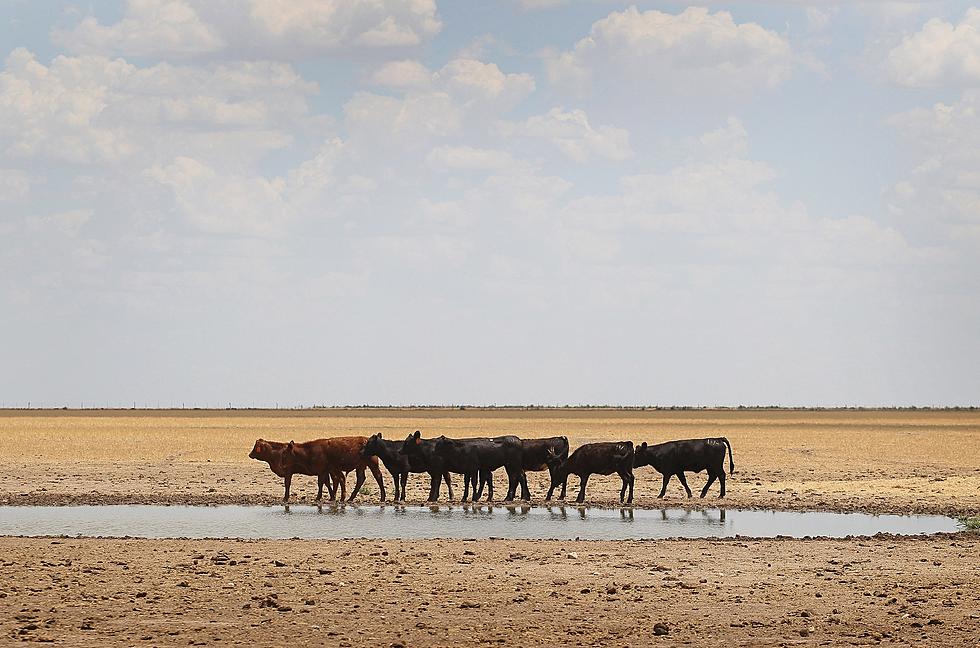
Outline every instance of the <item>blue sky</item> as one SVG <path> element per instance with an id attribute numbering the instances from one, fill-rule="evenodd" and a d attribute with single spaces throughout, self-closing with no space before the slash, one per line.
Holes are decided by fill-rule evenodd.
<path id="1" fill-rule="evenodd" d="M 0 401 L 8 405 L 228 405 L 312 404 L 979 405 L 980 379 L 980 8 L 965 2 L 753 2 L 713 3 L 514 0 L 475 3 L 420 0 L 129 0 L 121 2 L 7 2 L 0 25 Z"/>

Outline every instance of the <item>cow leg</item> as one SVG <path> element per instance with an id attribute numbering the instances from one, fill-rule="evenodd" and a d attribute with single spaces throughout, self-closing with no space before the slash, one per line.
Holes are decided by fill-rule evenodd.
<path id="1" fill-rule="evenodd" d="M 686 478 L 683 471 L 677 473 L 677 477 L 687 493 L 688 498 L 692 498 L 692 492 L 687 483 Z"/>
<path id="2" fill-rule="evenodd" d="M 463 473 L 464 487 L 464 492 L 461 499 L 461 502 L 466 502 L 468 498 L 469 494 L 470 480 L 470 473 Z"/>
<path id="3" fill-rule="evenodd" d="M 487 501 L 489 502 L 493 500 L 493 471 L 486 471 L 485 474 L 486 478 L 486 482 L 488 490 Z"/>
<path id="4" fill-rule="evenodd" d="M 438 500 L 440 483 L 438 474 L 434 474 L 430 473 L 430 488 L 428 500 L 430 502 L 435 502 Z M 450 500 L 452 497 L 450 494 Z"/>
<path id="5" fill-rule="evenodd" d="M 634 478 L 631 471 L 627 470 L 620 471 L 619 474 L 623 482 L 620 498 L 621 504 L 625 501 L 632 502 L 633 496 L 633 484 Z M 626 499 L 627 488 L 629 491 L 629 497 L 627 501 Z"/>
<path id="6" fill-rule="evenodd" d="M 447 486 L 448 494 L 450 501 L 454 498 L 452 483 L 450 473 L 446 471 L 443 475 L 443 477 Z"/>
<path id="7" fill-rule="evenodd" d="M 719 497 L 724 499 L 726 490 L 726 475 L 723 468 L 719 473 L 718 476 L 720 484 L 720 493 Z"/>
<path id="8" fill-rule="evenodd" d="M 346 498 L 346 473 L 339 471 L 335 474 L 335 478 L 337 482 L 337 487 L 335 487 L 335 495 L 338 486 L 339 487 L 340 493 L 339 501 L 344 501 Z"/>
<path id="9" fill-rule="evenodd" d="M 380 492 L 380 501 L 385 503 L 386 497 L 386 491 L 382 473 L 375 459 L 369 459 L 368 466 L 378 484 Z"/>
<path id="10" fill-rule="evenodd" d="M 630 493 L 629 499 L 625 500 L 627 504 L 632 503 L 633 499 L 633 472 L 628 470 L 619 474 L 623 481 L 623 489 L 619 496 L 619 501 L 621 505 L 623 502 L 623 498 L 626 497 L 626 488 L 629 487 Z"/>
<path id="11" fill-rule="evenodd" d="M 551 485 L 545 498 L 546 501 L 550 501 L 552 498 L 553 493 L 557 486 L 553 481 Z"/>
<path id="12" fill-rule="evenodd" d="M 672 474 L 662 474 L 663 481 L 662 488 L 658 496 L 660 499 L 664 498 L 671 475 Z"/>
<path id="13" fill-rule="evenodd" d="M 521 499 L 525 501 L 530 501 L 531 497 L 527 482 L 526 472 L 522 470 L 520 476 L 520 483 L 522 495 L 521 494 Z"/>
<path id="14" fill-rule="evenodd" d="M 560 499 L 564 501 L 566 499 L 567 479 L 568 481 L 567 475 L 564 480 L 562 482 L 562 487 L 561 492 Z"/>
<path id="15" fill-rule="evenodd" d="M 473 496 L 473 501 L 475 501 L 482 497 L 483 490 L 486 484 L 486 473 L 480 470 L 479 474 L 479 488 L 474 487 Z"/>
<path id="16" fill-rule="evenodd" d="M 284 477 L 284 490 L 283 504 L 287 503 L 289 499 L 291 481 L 292 473 L 287 473 Z"/>
<path id="17" fill-rule="evenodd" d="M 580 491 L 576 501 L 579 503 L 584 503 L 585 499 L 585 495 L 587 483 L 590 475 L 587 473 L 581 476 Z"/>
<path id="18" fill-rule="evenodd" d="M 365 480 L 366 476 L 364 468 L 360 467 L 355 470 L 356 476 L 356 480 L 355 485 L 348 500 L 346 501 L 353 501 L 361 488 Z"/>
<path id="19" fill-rule="evenodd" d="M 392 471 L 389 471 L 393 481 L 394 495 L 394 500 L 395 502 L 399 501 L 400 487 L 400 474 Z"/>
<path id="20" fill-rule="evenodd" d="M 325 476 L 323 475 L 318 475 L 318 490 L 317 495 L 315 499 L 316 502 L 320 502 L 322 498 L 323 488 Z"/>
<path id="21" fill-rule="evenodd" d="M 505 500 L 509 502 L 514 500 L 517 488 L 520 481 L 520 474 L 522 473 L 508 471 L 508 491 Z"/>
<path id="22" fill-rule="evenodd" d="M 710 474 L 707 482 L 701 492 L 700 497 L 703 498 L 705 497 L 707 493 L 709 488 L 716 479 L 717 477 L 714 473 Z"/>

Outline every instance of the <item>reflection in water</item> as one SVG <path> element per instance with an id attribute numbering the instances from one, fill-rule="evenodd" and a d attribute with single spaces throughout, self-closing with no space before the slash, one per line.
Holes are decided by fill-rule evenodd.
<path id="1" fill-rule="evenodd" d="M 563 505 L 555 507 L 549 505 L 545 508 L 551 519 L 560 520 L 567 520 L 567 514 L 565 506 Z"/>
<path id="2" fill-rule="evenodd" d="M 714 509 L 637 509 L 630 507 L 610 509 L 560 505 L 536 507 L 523 503 L 496 506 L 454 504 L 362 506 L 333 503 L 322 505 L 178 507 L 129 505 L 52 507 L 0 506 L 0 535 L 66 535 L 163 538 L 183 537 L 196 538 L 470 538 L 474 537 L 620 539 L 637 538 L 754 536 L 759 537 L 872 535 L 876 533 L 916 534 L 957 531 L 956 521 L 943 516 L 880 516 L 818 512 L 812 513 Z"/>

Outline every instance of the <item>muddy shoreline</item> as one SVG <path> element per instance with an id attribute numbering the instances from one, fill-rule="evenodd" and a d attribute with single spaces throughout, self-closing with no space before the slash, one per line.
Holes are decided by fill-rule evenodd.
<path id="1" fill-rule="evenodd" d="M 419 499 L 410 499 L 396 504 L 408 506 L 427 506 L 431 504 L 445 506 L 518 506 L 553 507 L 579 508 L 660 510 L 670 508 L 679 508 L 695 511 L 724 508 L 748 510 L 767 510 L 793 512 L 865 513 L 875 515 L 940 515 L 955 518 L 976 516 L 980 511 L 975 505 L 909 503 L 841 502 L 835 505 L 802 501 L 788 502 L 777 500 L 754 502 L 730 499 L 707 499 L 703 500 L 668 499 L 622 505 L 614 501 L 588 501 L 582 505 L 572 502 L 538 500 L 506 502 L 498 500 L 478 503 L 442 500 L 432 503 Z M 115 505 L 217 506 L 229 505 L 250 506 L 282 506 L 281 499 L 273 496 L 219 495 L 188 495 L 168 496 L 156 494 L 100 494 L 31 493 L 15 496 L 7 495 L 0 498 L 0 505 L 17 506 L 82 506 Z M 352 503 L 321 501 L 320 506 L 358 506 L 397 505 L 391 501 L 360 499 Z M 316 506 L 317 502 L 310 497 L 291 498 L 290 505 L 303 506 Z"/>

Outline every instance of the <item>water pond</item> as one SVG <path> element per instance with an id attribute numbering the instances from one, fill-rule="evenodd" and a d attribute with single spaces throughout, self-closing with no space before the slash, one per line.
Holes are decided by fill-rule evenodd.
<path id="1" fill-rule="evenodd" d="M 725 509 L 690 510 L 681 508 L 648 509 L 611 509 L 570 506 L 482 505 L 452 505 L 422 506 L 186 506 L 126 505 L 49 507 L 39 506 L 0 506 L 0 535 L 133 537 L 152 538 L 342 539 L 347 538 L 395 539 L 451 538 L 578 539 L 595 540 L 686 538 L 805 536 L 843 537 L 848 535 L 901 534 L 923 534 L 958 531 L 956 520 L 942 516 L 908 516 L 823 512 L 795 512 Z"/>

